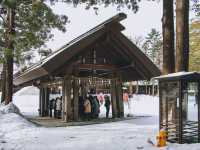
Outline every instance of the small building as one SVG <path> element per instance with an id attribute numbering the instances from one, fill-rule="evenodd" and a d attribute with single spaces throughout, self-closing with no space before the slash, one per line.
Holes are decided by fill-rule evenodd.
<path id="1" fill-rule="evenodd" d="M 195 143 L 200 142 L 200 93 L 199 95 L 200 89 L 200 74 L 196 72 L 177 72 L 179 73 L 174 73 L 154 78 L 159 80 L 159 106 L 160 110 L 159 114 L 160 118 L 160 129 L 166 129 L 167 135 L 167 139 L 169 142 L 182 143 Z"/>
<path id="2" fill-rule="evenodd" d="M 14 84 L 17 86 L 25 86 L 32 85 L 37 86 L 40 90 L 40 105 L 39 112 L 41 116 L 49 116 L 49 102 L 53 95 L 62 96 L 62 118 L 66 121 L 77 121 L 80 117 L 79 103 L 80 97 L 85 97 L 89 91 L 93 91 L 92 93 L 104 92 L 111 95 L 112 113 L 112 117 L 123 117 L 124 113 L 122 95 L 122 82 L 137 80 L 147 80 L 160 75 L 160 71 L 142 51 L 125 36 L 121 32 L 126 28 L 119 22 L 126 18 L 125 13 L 120 13 L 100 24 L 82 35 L 76 38 L 38 63 L 30 67 L 14 78 Z"/>

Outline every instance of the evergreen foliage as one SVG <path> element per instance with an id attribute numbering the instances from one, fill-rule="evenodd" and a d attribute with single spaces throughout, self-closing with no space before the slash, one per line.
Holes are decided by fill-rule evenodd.
<path id="1" fill-rule="evenodd" d="M 33 56 L 33 52 L 31 52 L 45 45 L 46 42 L 54 36 L 51 32 L 52 29 L 55 28 L 63 32 L 65 32 L 66 31 L 65 26 L 68 20 L 67 16 L 63 15 L 64 16 L 61 16 L 54 14 L 50 7 L 44 3 L 40 2 L 36 3 L 32 3 L 32 0 L 18 0 L 16 1 L 15 16 L 15 20 L 14 24 L 15 28 L 15 34 L 13 38 L 14 56 L 14 58 L 15 62 L 19 64 L 19 63 L 23 64 L 26 59 L 30 60 L 30 56 Z M 6 20 L 2 17 L 0 21 L 0 33 L 1 39 L 0 37 L 1 49 L 1 61 L 3 61 L 4 56 L 8 51 L 8 50 L 4 48 L 5 40 L 5 36 Z M 3 3 L 3 7 L 6 12 L 6 9 L 7 3 Z M 2 15 L 6 16 L 6 13 Z M 15 0 L 11 0 L 9 1 L 13 1 Z"/>
<path id="2" fill-rule="evenodd" d="M 144 52 L 152 61 L 153 62 L 157 65 L 159 66 L 160 59 L 160 55 L 162 47 L 162 36 L 160 32 L 153 28 L 154 29 L 151 29 L 150 33 L 148 33 L 143 44 L 142 48 Z"/>

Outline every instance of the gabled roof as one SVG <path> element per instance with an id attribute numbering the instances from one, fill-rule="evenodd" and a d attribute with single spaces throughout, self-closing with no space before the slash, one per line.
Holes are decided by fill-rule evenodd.
<path id="1" fill-rule="evenodd" d="M 100 38 L 107 33 L 113 32 L 112 40 L 117 44 L 110 44 L 116 47 L 116 45 L 121 46 L 120 53 L 124 53 L 130 60 L 128 61 L 134 61 L 135 68 L 131 70 L 131 68 L 127 69 L 123 76 L 124 79 L 130 77 L 126 80 L 134 80 L 134 77 L 131 78 L 132 75 L 137 74 L 138 78 L 136 78 L 141 80 L 145 79 L 149 79 L 155 76 L 160 75 L 160 71 L 147 57 L 143 52 L 128 39 L 120 32 L 125 29 L 123 25 L 118 22 L 126 18 L 126 14 L 120 13 L 100 24 L 94 28 L 83 34 L 62 47 L 50 55 L 46 58 L 34 65 L 30 67 L 21 74 L 16 76 L 14 80 L 14 85 L 19 85 L 42 77 L 50 74 L 68 61 L 74 56 L 82 51 L 86 47 L 94 43 Z"/>

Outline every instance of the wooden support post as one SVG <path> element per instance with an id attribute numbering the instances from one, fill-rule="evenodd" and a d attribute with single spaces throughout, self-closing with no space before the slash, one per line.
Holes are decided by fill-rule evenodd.
<path id="1" fill-rule="evenodd" d="M 71 100 L 71 87 L 72 89 L 71 78 L 69 77 L 65 77 L 63 83 L 63 103 L 64 101 L 63 108 L 64 108 L 63 115 L 63 120 L 66 122 L 70 122 L 68 121 L 72 120 L 72 115 Z"/>
<path id="2" fill-rule="evenodd" d="M 74 100 L 73 98 L 74 104 L 73 102 L 74 106 L 73 104 L 74 108 L 74 121 L 78 121 L 79 117 L 79 109 L 78 111 L 79 105 L 79 80 L 76 78 L 74 78 L 73 89 L 73 96 Z"/>
<path id="3" fill-rule="evenodd" d="M 153 82 L 152 87 L 152 95 L 155 96 L 155 84 Z"/>
<path id="4" fill-rule="evenodd" d="M 63 121 L 67 122 L 67 104 L 66 93 L 67 95 L 66 86 L 67 88 L 66 83 L 66 79 L 64 78 L 62 82 L 62 117 Z"/>
<path id="5" fill-rule="evenodd" d="M 69 87 L 67 89 L 67 110 L 68 120 L 73 120 L 73 115 L 72 100 L 72 80 L 71 77 L 67 83 L 69 84 Z"/>
<path id="6" fill-rule="evenodd" d="M 83 98 L 86 98 L 87 93 L 87 89 L 89 88 L 86 87 L 87 85 L 85 80 L 81 80 L 81 96 L 83 96 Z"/>
<path id="7" fill-rule="evenodd" d="M 139 88 L 138 81 L 136 81 L 136 92 L 134 93 L 138 94 L 139 92 Z"/>
<path id="8" fill-rule="evenodd" d="M 124 117 L 124 109 L 123 98 L 122 83 L 120 79 L 119 78 L 116 82 L 116 93 L 117 97 L 116 95 L 117 99 L 116 98 L 117 106 L 117 110 L 118 108 L 117 112 L 118 112 L 117 116 L 120 117 Z"/>
<path id="9" fill-rule="evenodd" d="M 48 116 L 49 114 L 49 89 L 50 88 L 46 87 L 44 89 L 44 116 Z"/>
<path id="10" fill-rule="evenodd" d="M 112 116 L 113 118 L 117 117 L 117 110 L 116 95 L 116 83 L 114 79 L 112 79 L 111 82 L 111 97 L 112 111 Z"/>
<path id="11" fill-rule="evenodd" d="M 39 88 L 39 116 L 42 116 L 42 90 L 43 89 Z"/>
<path id="12" fill-rule="evenodd" d="M 45 91 L 43 87 L 41 87 L 40 92 L 40 103 L 41 101 L 40 105 L 41 103 L 40 109 L 41 107 L 40 111 L 41 109 L 41 116 L 44 117 L 45 115 L 45 101 L 44 103 L 45 99 Z"/>
<path id="13" fill-rule="evenodd" d="M 66 122 L 70 121 L 71 119 L 72 121 L 72 116 L 71 101 L 71 87 L 72 89 L 71 78 L 69 77 L 65 77 L 63 83 L 63 120 Z"/>
<path id="14" fill-rule="evenodd" d="M 129 83 L 129 94 L 133 94 L 133 85 L 131 80 Z"/>

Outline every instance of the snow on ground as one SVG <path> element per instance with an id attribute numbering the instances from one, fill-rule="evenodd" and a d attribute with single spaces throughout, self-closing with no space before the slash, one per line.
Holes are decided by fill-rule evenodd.
<path id="1" fill-rule="evenodd" d="M 131 101 L 131 111 L 128 110 L 128 106 L 129 105 L 125 104 L 125 110 L 126 114 L 130 112 L 137 116 L 141 115 L 144 117 L 138 117 L 134 119 L 117 122 L 94 125 L 81 126 L 71 127 L 64 127 L 50 128 L 38 127 L 29 122 L 21 116 L 17 114 L 13 113 L 0 113 L 0 150 L 65 150 L 63 149 L 72 150 L 87 150 L 91 149 L 96 150 L 153 150 L 160 149 L 155 147 L 154 147 L 147 143 L 147 139 L 150 138 L 155 142 L 155 137 L 158 131 L 158 98 L 149 96 L 141 95 L 134 95 Z M 15 97 L 15 104 L 20 108 L 21 112 L 27 114 L 31 114 L 29 109 L 37 111 L 31 107 L 31 105 L 36 106 L 37 101 L 31 100 L 30 95 L 20 95 L 19 102 Z M 169 147 L 163 149 L 174 150 L 200 150 L 200 144 L 181 145 L 175 144 L 169 144 Z"/>

